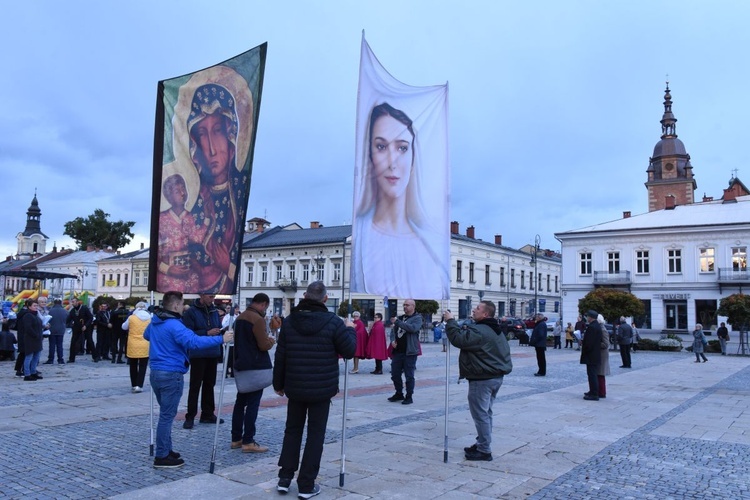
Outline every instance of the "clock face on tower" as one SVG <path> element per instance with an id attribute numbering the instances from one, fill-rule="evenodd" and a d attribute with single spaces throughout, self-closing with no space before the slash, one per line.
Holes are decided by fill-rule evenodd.
<path id="1" fill-rule="evenodd" d="M 672 163 L 667 163 L 664 167 L 665 171 L 670 172 L 672 172 L 674 169 L 674 167 Z"/>

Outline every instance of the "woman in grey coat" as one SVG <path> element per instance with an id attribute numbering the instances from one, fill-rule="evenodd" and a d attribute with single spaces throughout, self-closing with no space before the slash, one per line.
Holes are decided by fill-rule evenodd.
<path id="1" fill-rule="evenodd" d="M 598 375 L 599 389 L 599 398 L 606 398 L 606 376 L 610 374 L 609 353 L 610 341 L 609 334 L 604 327 L 605 321 L 602 315 L 598 314 L 597 321 L 600 323 L 602 331 L 602 339 L 600 353 L 601 351 L 601 358 Z"/>
<path id="2" fill-rule="evenodd" d="M 696 363 L 700 363 L 702 356 L 703 362 L 708 362 L 708 360 L 704 353 L 704 348 L 705 336 L 704 336 L 702 324 L 698 323 L 695 327 L 693 334 L 694 339 L 693 344 L 693 351 L 696 357 Z"/>

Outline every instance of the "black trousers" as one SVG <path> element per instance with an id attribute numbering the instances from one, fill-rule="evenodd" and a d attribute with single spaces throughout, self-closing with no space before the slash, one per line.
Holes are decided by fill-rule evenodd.
<path id="1" fill-rule="evenodd" d="M 278 464 L 281 468 L 279 472 L 279 478 L 292 479 L 299 465 L 299 473 L 297 481 L 299 492 L 307 492 L 311 491 L 318 475 L 325 437 L 325 433 L 331 404 L 330 400 L 315 402 L 305 402 L 289 399 L 287 406 L 287 417 L 282 449 Z M 307 420 L 307 437 L 300 467 L 299 460 L 302 439 L 306 418 Z"/>
<path id="2" fill-rule="evenodd" d="M 546 375 L 546 357 L 545 353 L 546 347 L 535 347 L 538 366 L 538 373 L 541 375 Z"/>
<path id="3" fill-rule="evenodd" d="M 100 358 L 108 358 L 109 356 L 110 349 L 111 331 L 107 330 L 101 330 L 97 329 L 97 342 L 96 344 L 98 356 Z"/>
<path id="4" fill-rule="evenodd" d="M 111 355 L 113 359 L 117 356 L 120 358 L 125 354 L 126 350 L 128 332 L 120 330 L 119 332 L 115 330 L 111 335 Z"/>
<path id="5" fill-rule="evenodd" d="M 198 398 L 200 393 L 201 399 L 201 417 L 208 417 L 215 414 L 214 390 L 218 363 L 216 358 L 191 358 L 188 400 L 186 418 L 192 419 L 197 415 Z"/>
<path id="6" fill-rule="evenodd" d="M 598 379 L 599 365 L 597 364 L 586 364 L 586 368 L 588 381 L 589 385 L 589 394 L 595 397 L 599 397 L 599 377 Z"/>
<path id="7" fill-rule="evenodd" d="M 144 358 L 132 358 L 128 360 L 129 364 L 131 387 L 139 387 L 143 388 L 145 379 L 146 371 L 148 365 L 149 357 Z"/>
<path id="8" fill-rule="evenodd" d="M 85 350 L 86 354 L 89 354 L 98 359 L 99 358 L 96 345 L 94 341 L 93 334 L 94 330 L 89 326 L 85 332 Z"/>
<path id="9" fill-rule="evenodd" d="M 25 359 L 25 353 L 21 351 L 19 351 L 17 357 L 16 356 L 15 369 L 16 373 L 21 372 L 23 372 L 23 368 Z"/>
<path id="10" fill-rule="evenodd" d="M 73 329 L 70 347 L 69 357 L 69 361 L 75 361 L 76 355 L 80 352 L 84 338 L 84 333 L 79 330 Z"/>
<path id="11" fill-rule="evenodd" d="M 630 350 L 631 344 L 620 344 L 619 347 L 623 366 L 627 367 L 631 367 L 631 354 Z"/>

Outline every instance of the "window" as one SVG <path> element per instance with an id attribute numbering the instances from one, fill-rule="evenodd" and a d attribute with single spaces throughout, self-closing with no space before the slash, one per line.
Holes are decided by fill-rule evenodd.
<path id="1" fill-rule="evenodd" d="M 555 293 L 558 293 L 559 291 L 559 277 L 557 276 L 555 276 Z"/>
<path id="2" fill-rule="evenodd" d="M 469 309 L 469 304 L 468 300 L 464 299 L 459 299 L 458 304 L 459 308 L 458 313 L 458 319 L 465 319 L 469 317 L 470 313 L 468 309 Z"/>
<path id="3" fill-rule="evenodd" d="M 614 274 L 619 273 L 620 269 L 620 252 L 607 252 L 608 271 L 610 274 Z"/>
<path id="4" fill-rule="evenodd" d="M 128 273 L 125 273 L 124 276 L 124 286 L 127 287 L 128 285 Z"/>
<path id="5" fill-rule="evenodd" d="M 520 273 L 520 278 L 521 288 L 524 289 L 526 288 L 525 281 L 525 270 L 521 270 Z"/>
<path id="6" fill-rule="evenodd" d="M 541 273 L 538 273 L 537 276 L 537 290 L 542 291 L 542 277 Z"/>
<path id="7" fill-rule="evenodd" d="M 732 247 L 732 267 L 733 271 L 747 271 L 747 247 Z"/>
<path id="8" fill-rule="evenodd" d="M 340 262 L 336 262 L 334 263 L 333 264 L 333 281 L 340 281 L 341 277 L 341 264 Z M 374 310 L 374 306 L 373 304 L 373 308 Z"/>
<path id="9" fill-rule="evenodd" d="M 515 279 L 515 269 L 511 268 L 510 271 L 510 285 L 512 288 L 516 288 Z M 513 307 L 514 302 L 512 300 L 511 304 L 511 307 Z M 511 315 L 515 314 L 512 311 Z"/>
<path id="10" fill-rule="evenodd" d="M 252 285 L 254 284 L 255 280 L 255 264 L 253 263 L 248 263 L 247 265 L 246 263 L 247 269 L 247 285 L 253 286 Z"/>
<path id="11" fill-rule="evenodd" d="M 325 281 L 325 269 L 324 264 L 322 264 L 318 266 L 316 270 L 317 274 L 317 280 L 324 281 Z"/>
<path id="12" fill-rule="evenodd" d="M 143 274 L 143 281 L 144 287 L 147 284 L 148 280 L 148 271 L 144 271 Z"/>
<path id="13" fill-rule="evenodd" d="M 506 268 L 502 267 L 500 269 L 500 285 L 501 287 L 505 287 L 505 269 Z"/>
<path id="14" fill-rule="evenodd" d="M 294 264 L 290 264 L 288 265 L 289 271 L 289 279 L 293 281 L 297 280 L 296 279 L 296 265 Z"/>
<path id="15" fill-rule="evenodd" d="M 457 260 L 456 267 L 456 280 L 457 282 L 461 282 L 463 281 L 462 276 L 462 262 L 461 260 Z"/>
<path id="16" fill-rule="evenodd" d="M 309 264 L 303 264 L 302 267 L 302 281 L 305 282 L 309 281 Z"/>
<path id="17" fill-rule="evenodd" d="M 121 279 L 121 275 L 119 272 L 116 276 L 116 286 L 119 287 L 120 285 Z"/>
<path id="18" fill-rule="evenodd" d="M 485 265 L 485 283 L 486 285 L 490 285 L 490 267 L 489 265 Z"/>
<path id="19" fill-rule="evenodd" d="M 104 287 L 105 285 L 106 280 L 106 276 L 103 272 L 102 275 L 101 286 Z"/>
<path id="20" fill-rule="evenodd" d="M 673 274 L 681 273 L 681 250 L 677 249 L 671 249 L 667 251 L 668 255 L 668 273 L 675 273 Z"/>
<path id="21" fill-rule="evenodd" d="M 649 251 L 645 250 L 636 251 L 636 274 L 649 274 Z"/>
<path id="22" fill-rule="evenodd" d="M 280 281 L 282 278 L 282 266 L 281 264 L 277 264 L 276 266 L 275 264 L 276 276 L 276 281 Z"/>
<path id="23" fill-rule="evenodd" d="M 714 248 L 700 248 L 699 251 L 699 257 L 700 273 L 713 273 L 715 261 L 714 256 Z"/>
<path id="24" fill-rule="evenodd" d="M 361 320 L 366 324 L 370 321 L 374 321 L 375 307 L 375 299 L 359 299 L 359 304 L 361 316 Z M 335 267 L 334 272 L 335 274 Z"/>
<path id="25" fill-rule="evenodd" d="M 135 271 L 134 274 L 133 286 L 140 286 L 140 271 Z"/>
<path id="26" fill-rule="evenodd" d="M 534 273 L 530 271 L 529 274 L 529 288 L 530 290 L 534 290 L 535 288 L 534 277 Z"/>
<path id="27" fill-rule="evenodd" d="M 109 281 L 113 281 L 113 275 L 111 272 L 109 275 Z"/>
<path id="28" fill-rule="evenodd" d="M 260 284 L 263 285 L 267 283 L 268 275 L 268 266 L 266 265 L 261 265 L 261 273 Z"/>
<path id="29" fill-rule="evenodd" d="M 474 274 L 474 263 L 472 262 L 470 263 L 469 264 L 469 282 L 471 283 L 475 283 Z"/>
<path id="30" fill-rule="evenodd" d="M 589 252 L 582 253 L 579 254 L 580 262 L 580 275 L 592 275 L 592 254 Z"/>
<path id="31" fill-rule="evenodd" d="M 554 306 L 554 312 L 559 313 L 560 311 L 560 303 L 559 301 L 555 301 Z"/>
<path id="32" fill-rule="evenodd" d="M 546 280 L 546 284 L 547 292 L 551 292 L 551 278 L 549 274 L 547 274 Z"/>
<path id="33" fill-rule="evenodd" d="M 504 317 L 506 315 L 505 313 L 505 309 L 506 305 L 504 301 L 499 301 L 498 304 L 498 314 L 500 317 Z"/>

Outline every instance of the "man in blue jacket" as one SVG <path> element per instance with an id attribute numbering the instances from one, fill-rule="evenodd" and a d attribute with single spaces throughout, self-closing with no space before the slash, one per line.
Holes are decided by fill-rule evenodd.
<path id="1" fill-rule="evenodd" d="M 151 322 L 144 332 L 144 338 L 150 342 L 149 347 L 150 382 L 160 408 L 156 434 L 156 444 L 154 468 L 171 468 L 183 466 L 184 462 L 180 455 L 172 450 L 171 432 L 172 424 L 176 415 L 184 384 L 183 377 L 190 365 L 188 352 L 197 349 L 215 347 L 221 349 L 222 343 L 230 343 L 235 338 L 230 330 L 223 335 L 207 336 L 199 336 L 185 326 L 181 320 L 184 303 L 182 293 L 171 291 L 164 294 L 162 308 L 156 310 Z"/>
<path id="2" fill-rule="evenodd" d="M 298 498 L 307 499 L 320 493 L 320 486 L 315 483 L 319 470 L 331 400 L 339 391 L 339 356 L 349 359 L 354 356 L 356 348 L 356 335 L 353 323 L 348 319 L 344 322 L 326 308 L 327 292 L 323 282 L 315 281 L 309 285 L 302 300 L 283 321 L 277 345 L 273 375 L 273 387 L 277 395 L 288 397 L 286 425 L 282 449 L 278 464 L 280 468 L 277 490 L 282 493 L 287 493 L 298 466 Z M 301 467 L 299 461 L 301 442 L 307 418 L 307 437 Z"/>

